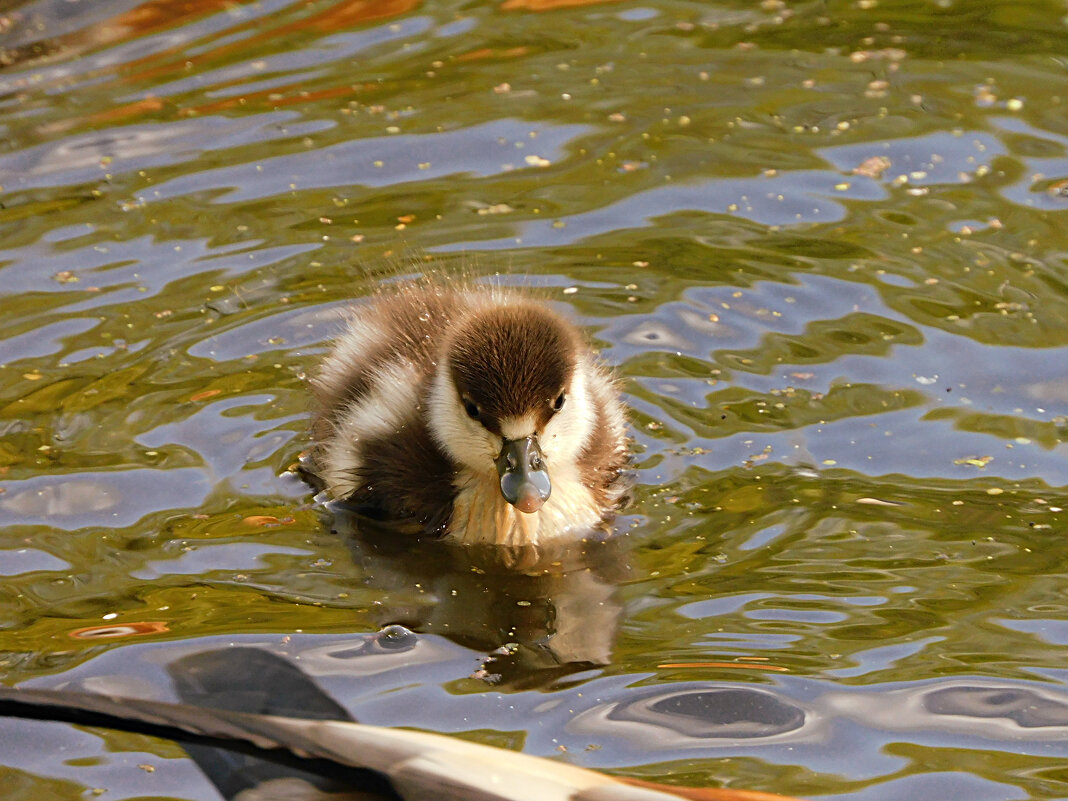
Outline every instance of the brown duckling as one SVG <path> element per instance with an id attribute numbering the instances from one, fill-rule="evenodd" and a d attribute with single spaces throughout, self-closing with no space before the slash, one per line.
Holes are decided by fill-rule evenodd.
<path id="1" fill-rule="evenodd" d="M 346 326 L 312 383 L 320 406 L 313 430 L 317 442 L 311 464 L 331 496 L 382 520 L 410 523 L 424 533 L 442 534 L 459 542 L 524 546 L 580 538 L 614 514 L 626 489 L 623 476 L 628 460 L 624 407 L 615 384 L 578 328 L 533 298 L 493 288 L 443 285 L 426 282 L 397 287 L 351 311 Z"/>

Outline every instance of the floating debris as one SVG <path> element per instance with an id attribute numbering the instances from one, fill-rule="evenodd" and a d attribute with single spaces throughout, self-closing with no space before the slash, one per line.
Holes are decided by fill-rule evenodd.
<path id="1" fill-rule="evenodd" d="M 994 457 L 989 455 L 980 457 L 972 456 L 954 460 L 954 465 L 967 465 L 979 468 L 984 468 L 992 461 Z"/>
<path id="2" fill-rule="evenodd" d="M 476 213 L 480 215 L 489 215 L 508 214 L 514 212 L 516 209 L 505 203 L 501 203 L 492 205 L 480 207 L 476 209 Z"/>
<path id="3" fill-rule="evenodd" d="M 79 628 L 68 633 L 69 637 L 76 639 L 99 639 L 118 638 L 134 636 L 141 636 L 166 632 L 170 630 L 165 622 L 159 621 L 147 621 L 121 624 L 108 624 Z"/>
<path id="4" fill-rule="evenodd" d="M 887 501 L 871 497 L 864 497 L 856 499 L 856 503 L 868 505 L 888 507 L 897 507 L 905 505 L 899 502 Z"/>
<path id="5" fill-rule="evenodd" d="M 747 664 L 731 662 L 716 662 L 671 663 L 666 663 L 657 665 L 657 669 L 698 668 L 716 668 L 760 670 L 778 672 L 789 672 L 788 668 L 779 666 L 760 664 Z"/>
<path id="6" fill-rule="evenodd" d="M 1068 198 L 1068 179 L 1054 182 L 1047 187 L 1047 192 L 1051 197 L 1060 198 Z"/>
<path id="7" fill-rule="evenodd" d="M 888 157 L 882 156 L 873 156 L 866 159 L 860 164 L 852 170 L 852 174 L 859 175 L 876 179 L 880 179 L 886 170 L 892 166 L 892 161 Z"/>
<path id="8" fill-rule="evenodd" d="M 252 515 L 244 517 L 242 522 L 247 525 L 262 527 L 271 527 L 294 523 L 294 518 L 289 516 L 282 518 L 269 515 Z"/>

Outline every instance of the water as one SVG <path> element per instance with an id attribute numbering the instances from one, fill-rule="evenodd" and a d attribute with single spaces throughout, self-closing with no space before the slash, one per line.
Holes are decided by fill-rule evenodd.
<path id="1" fill-rule="evenodd" d="M 207 3 L 13 1 L 0 6 L 0 661 L 6 681 L 50 686 L 122 673 L 165 698 L 164 663 L 175 655 L 237 641 L 274 648 L 343 650 L 389 622 L 415 628 L 426 654 L 319 678 L 359 720 L 448 732 L 656 782 L 747 787 L 813 798 L 1065 799 L 1066 561 L 1068 346 L 1068 153 L 1065 7 L 1060 2 L 604 3 Z M 523 575 L 439 544 L 401 542 L 341 520 L 288 471 L 308 444 L 306 377 L 337 328 L 336 311 L 403 266 L 427 261 L 504 283 L 537 286 L 589 328 L 622 377 L 632 413 L 638 487 L 613 539 L 539 575 Z M 160 739 L 59 724 L 5 721 L 0 772 L 15 798 L 138 797 L 217 798 L 181 748 Z M 85 628 L 135 625 L 125 636 L 85 637 Z"/>

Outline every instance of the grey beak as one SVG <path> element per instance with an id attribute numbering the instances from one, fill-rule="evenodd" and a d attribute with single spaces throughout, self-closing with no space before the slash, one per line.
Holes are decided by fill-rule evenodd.
<path id="1" fill-rule="evenodd" d="M 543 461 L 543 455 L 535 436 L 519 440 L 505 440 L 502 450 L 496 461 L 503 497 L 520 511 L 529 514 L 537 511 L 550 496 L 551 482 Z"/>

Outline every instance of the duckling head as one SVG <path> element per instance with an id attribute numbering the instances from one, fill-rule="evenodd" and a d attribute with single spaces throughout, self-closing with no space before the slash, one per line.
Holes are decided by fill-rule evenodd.
<path id="1" fill-rule="evenodd" d="M 486 477 L 496 474 L 502 496 L 520 512 L 535 513 L 551 495 L 553 474 L 575 473 L 579 456 L 593 429 L 594 412 L 588 390 L 589 357 L 578 330 L 554 313 L 530 302 L 488 307 L 461 321 L 446 342 L 436 368 L 428 412 L 430 431 L 452 459 L 476 475 Z"/>

